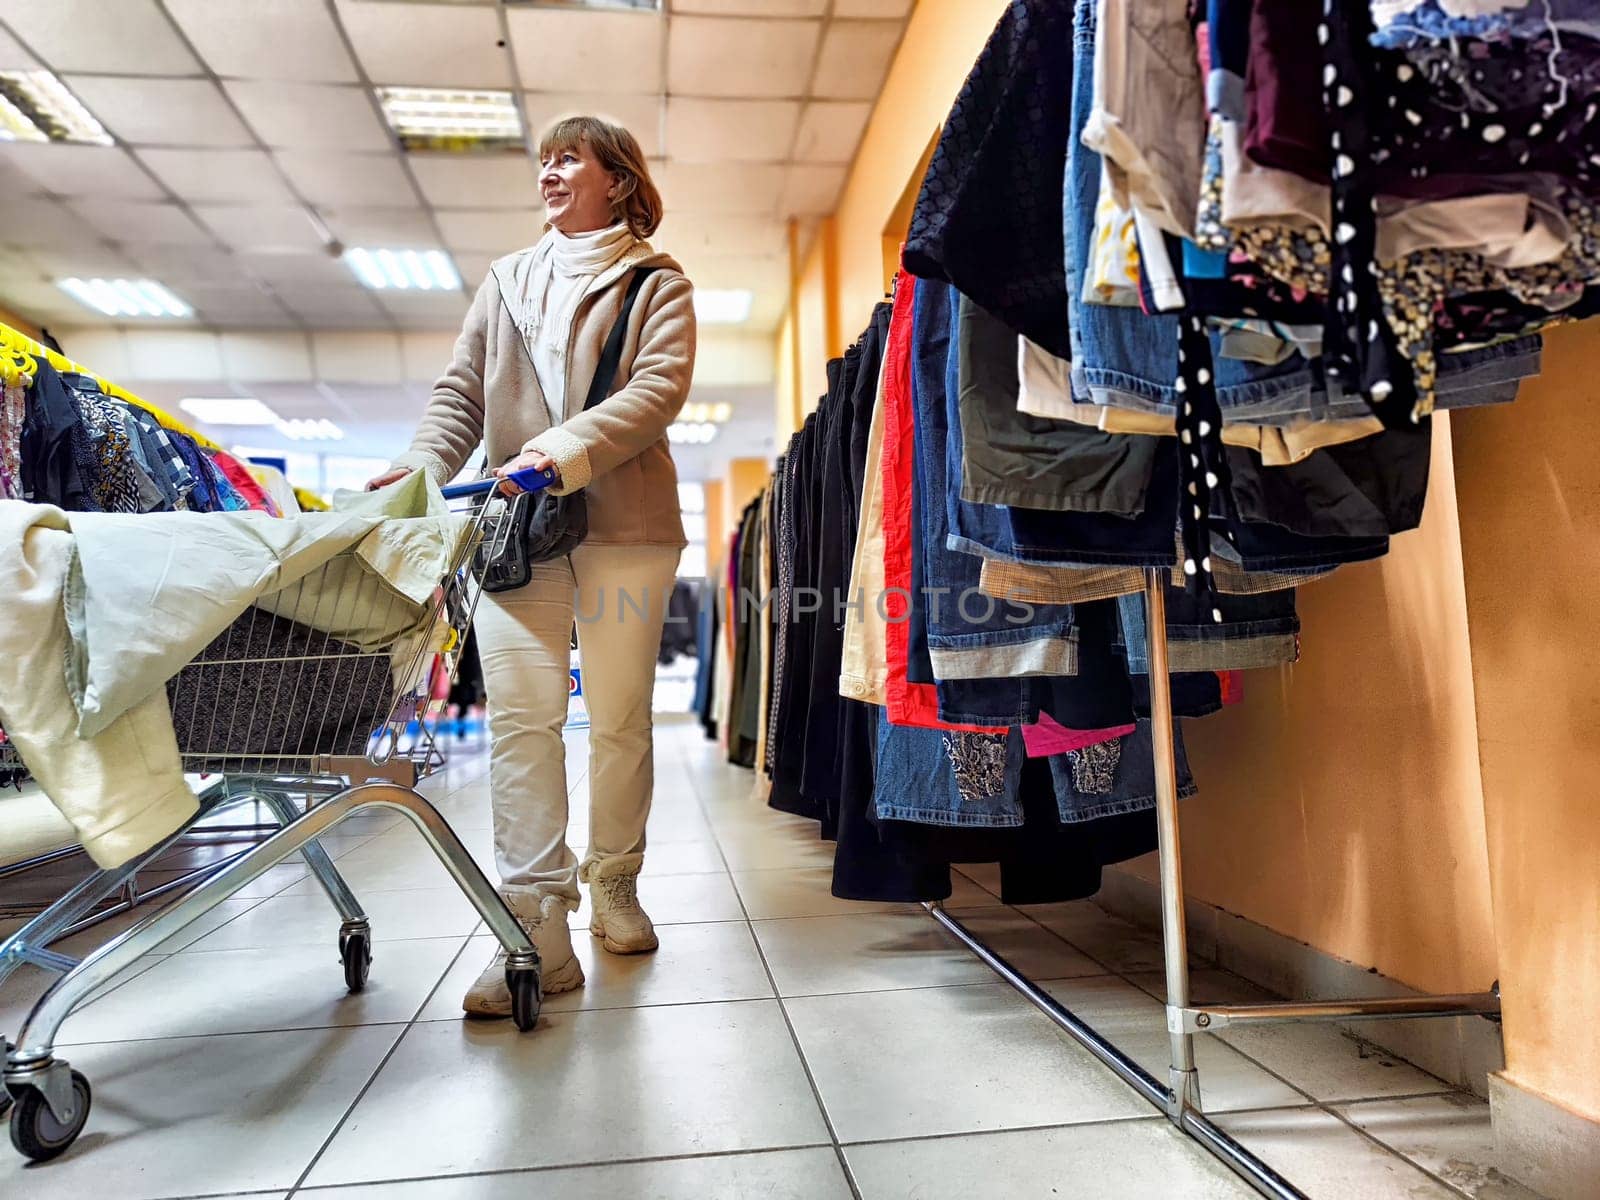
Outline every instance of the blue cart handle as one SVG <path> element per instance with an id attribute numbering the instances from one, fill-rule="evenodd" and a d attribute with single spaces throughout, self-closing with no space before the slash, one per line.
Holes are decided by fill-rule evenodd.
<path id="1" fill-rule="evenodd" d="M 511 473 L 506 477 L 519 486 L 526 492 L 535 492 L 551 486 L 558 476 L 554 468 L 539 470 L 530 468 Z M 456 499 L 489 493 L 499 485 L 501 478 L 490 478 L 443 488 L 442 493 L 446 499 Z"/>

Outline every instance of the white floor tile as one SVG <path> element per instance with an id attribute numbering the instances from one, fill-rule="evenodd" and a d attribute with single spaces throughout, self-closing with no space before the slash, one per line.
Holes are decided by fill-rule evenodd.
<path id="1" fill-rule="evenodd" d="M 1165 1082 L 1172 1059 L 1170 1041 L 1166 1031 L 1164 1005 L 1124 980 L 1112 976 L 1050 982 L 1045 989 L 1157 1079 Z M 1211 1037 L 1195 1037 L 1194 1049 L 1204 1107 L 1209 1112 L 1306 1105 L 1310 1099 L 1231 1047 Z"/>
<path id="2" fill-rule="evenodd" d="M 0 1194 L 33 1200 L 74 1200 L 103 1195 L 131 1200 L 290 1188 L 294 1184 L 400 1034 L 394 1026 L 93 1045 L 74 1049 L 67 1060 L 89 1078 L 95 1096 L 85 1133 L 63 1157 L 42 1168 L 28 1168 L 8 1146 L 0 1158 Z"/>
<path id="3" fill-rule="evenodd" d="M 629 1158 L 791 1147 L 826 1142 L 826 1129 L 775 1001 L 556 1014 L 542 1019 L 538 1030 L 521 1035 L 508 1023 L 437 1022 L 413 1026 L 307 1181 L 328 1184 L 597 1162 Z"/>
<path id="4" fill-rule="evenodd" d="M 915 905 L 839 900 L 831 895 L 832 867 L 814 867 L 800 870 L 761 870 L 734 873 L 733 879 L 751 919 L 759 920 L 856 914 L 875 911 L 915 912 Z"/>
<path id="5" fill-rule="evenodd" d="M 1223 1114 L 1215 1122 L 1294 1183 L 1313 1200 L 1366 1200 L 1381 1197 L 1402 1197 L 1406 1200 L 1459 1200 L 1458 1194 L 1434 1181 L 1410 1162 L 1375 1144 L 1331 1114 L 1316 1108 L 1271 1112 Z"/>
<path id="6" fill-rule="evenodd" d="M 868 912 L 836 917 L 818 917 L 754 922 L 754 928 L 782 996 L 798 996 L 987 982 L 992 978 L 988 969 L 922 911 L 905 912 Z"/>
<path id="7" fill-rule="evenodd" d="M 939 1139 L 847 1146 L 846 1155 L 864 1200 L 969 1200 L 974 1197 L 1004 1197 L 1008 1200 L 1057 1200 L 1064 1196 L 1087 1200 L 1246 1200 L 1257 1193 L 1161 1118 L 1038 1130 L 1008 1131 Z"/>
<path id="8" fill-rule="evenodd" d="M 1151 1108 L 1006 985 L 977 986 L 801 998 L 786 1004 L 838 1135 L 844 1141 L 874 1140 L 1146 1116 Z"/>
<path id="9" fill-rule="evenodd" d="M 1118 973 L 1163 972 L 1165 964 L 1160 933 L 1139 927 L 1108 914 L 1089 900 L 1061 904 L 1030 906 L 1027 912 L 1038 922 L 1059 935 L 1085 954 Z M 1191 954 L 1191 964 L 1197 968 L 1212 965 Z"/>
<path id="10" fill-rule="evenodd" d="M 190 945 L 184 953 L 286 946 L 327 946 L 331 956 L 336 952 L 340 918 L 327 898 L 321 894 L 286 894 L 266 900 L 222 928 Z M 375 949 L 392 940 L 468 936 L 480 921 L 477 912 L 461 890 L 454 888 L 356 893 L 371 925 Z"/>
<path id="11" fill-rule="evenodd" d="M 775 1200 L 849 1200 L 851 1194 L 834 1151 L 829 1147 L 575 1168 L 566 1168 L 318 1190 L 300 1193 L 309 1200 L 524 1200 L 535 1195 L 541 1200 L 697 1200 L 747 1200 L 750 1196 Z"/>
<path id="12" fill-rule="evenodd" d="M 1467 1093 L 1453 1092 L 1444 1095 L 1343 1106 L 1338 1111 L 1372 1137 L 1476 1200 L 1539 1200 L 1537 1194 L 1499 1172 L 1488 1103 Z"/>
<path id="13" fill-rule="evenodd" d="M 1450 1085 L 1336 1026 L 1316 1023 L 1292 1023 L 1279 1025 L 1230 1028 L 1217 1036 L 1321 1102 L 1330 1102 L 1403 1096 L 1452 1090 Z"/>
<path id="14" fill-rule="evenodd" d="M 1003 907 L 960 909 L 948 906 L 954 917 L 1026 976 L 1035 981 L 1103 975 L 1105 968 L 1079 952 L 1055 934 L 1034 922 L 1024 911 Z"/>
<path id="15" fill-rule="evenodd" d="M 464 938 L 385 942 L 377 947 L 367 987 L 361 993 L 348 994 L 335 947 L 292 946 L 172 956 L 71 1018 L 62 1029 L 62 1044 L 403 1022 L 411 1020 L 460 950 Z"/>

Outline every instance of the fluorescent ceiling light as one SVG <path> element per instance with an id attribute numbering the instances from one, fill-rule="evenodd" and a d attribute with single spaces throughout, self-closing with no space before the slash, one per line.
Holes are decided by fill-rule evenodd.
<path id="1" fill-rule="evenodd" d="M 102 125 L 52 72 L 41 70 L 0 70 L 0 141 L 15 140 L 42 142 L 50 141 L 110 146 L 115 143 Z"/>
<path id="2" fill-rule="evenodd" d="M 667 427 L 669 442 L 694 445 L 710 443 L 717 436 L 718 430 L 716 425 L 710 423 L 688 422 L 674 422 Z"/>
<path id="3" fill-rule="evenodd" d="M 275 424 L 278 431 L 293 440 L 302 441 L 341 441 L 345 435 L 340 427 L 325 419 L 292 419 L 279 421 Z"/>
<path id="4" fill-rule="evenodd" d="M 694 306 L 698 321 L 703 324 L 738 324 L 749 320 L 753 304 L 753 292 L 744 289 L 736 290 L 702 289 L 694 292 Z"/>
<path id="5" fill-rule="evenodd" d="M 461 290 L 461 280 L 449 256 L 440 250 L 429 251 L 353 248 L 345 252 L 344 258 L 362 283 L 370 289 L 425 290 Z"/>
<path id="6" fill-rule="evenodd" d="M 522 118 L 512 92 L 500 90 L 474 90 L 439 88 L 383 87 L 376 89 L 389 123 L 407 150 L 465 151 L 523 147 Z"/>
<path id="7" fill-rule="evenodd" d="M 74 277 L 57 281 L 59 286 L 81 303 L 108 316 L 137 316 L 183 318 L 193 316 L 193 309 L 159 283 L 149 280 L 105 279 L 100 278 L 84 279 Z"/>
<path id="8" fill-rule="evenodd" d="M 678 419 L 683 422 L 692 423 L 701 423 L 710 422 L 719 424 L 727 422 L 732 417 L 732 405 L 726 402 L 712 403 L 687 403 L 680 412 Z"/>
<path id="9" fill-rule="evenodd" d="M 273 427 L 281 420 L 276 413 L 260 400 L 248 397 L 221 397 L 215 398 L 191 397 L 180 400 L 180 407 L 204 423 L 216 426 L 244 426 Z"/>

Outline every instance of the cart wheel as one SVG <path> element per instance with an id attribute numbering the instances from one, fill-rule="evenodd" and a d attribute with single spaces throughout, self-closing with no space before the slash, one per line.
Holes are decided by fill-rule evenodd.
<path id="1" fill-rule="evenodd" d="M 539 1018 L 541 1007 L 541 974 L 538 968 L 514 970 L 507 968 L 506 977 L 512 1001 L 512 1018 L 519 1031 L 525 1032 L 534 1028 Z"/>
<path id="2" fill-rule="evenodd" d="M 340 947 L 346 985 L 348 992 L 353 994 L 362 991 L 366 986 L 373 957 L 367 935 L 362 932 L 341 937 Z"/>
<path id="3" fill-rule="evenodd" d="M 55 1158 L 67 1150 L 80 1134 L 87 1120 L 92 1101 L 92 1093 L 88 1080 L 74 1069 L 71 1073 L 74 1111 L 67 1122 L 58 1121 L 40 1090 L 31 1086 L 22 1087 L 10 1115 L 10 1137 L 17 1150 L 28 1159 L 41 1162 Z"/>

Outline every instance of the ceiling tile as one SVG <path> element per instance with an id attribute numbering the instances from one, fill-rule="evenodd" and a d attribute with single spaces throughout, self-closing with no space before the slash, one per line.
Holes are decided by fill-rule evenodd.
<path id="1" fill-rule="evenodd" d="M 316 288 L 358 288 L 354 275 L 343 262 L 323 253 L 279 253 L 247 252 L 239 255 L 238 260 L 244 270 L 264 280 L 281 294 L 287 289 L 304 291 Z"/>
<path id="2" fill-rule="evenodd" d="M 617 92 L 656 93 L 662 90 L 661 63 L 663 22 L 657 14 L 533 9 L 508 12 L 508 21 L 522 87 L 545 92 L 581 91 L 593 87 L 597 80 L 607 80 Z"/>
<path id="3" fill-rule="evenodd" d="M 786 253 L 786 232 L 783 224 L 773 218 L 725 216 L 694 216 L 680 214 L 669 216 L 664 222 L 661 231 L 652 241 L 665 252 L 682 257 L 686 264 L 695 260 L 708 257 L 776 256 Z"/>
<path id="4" fill-rule="evenodd" d="M 177 205 L 169 202 L 133 203 L 110 199 L 80 199 L 69 203 L 73 211 L 98 230 L 106 240 L 127 245 L 136 253 L 139 247 L 149 244 L 184 245 L 208 245 L 213 242 L 206 229 L 196 223 Z"/>
<path id="5" fill-rule="evenodd" d="M 334 82 L 353 82 L 358 78 L 324 0 L 251 0 L 247 3 L 219 3 L 215 0 L 167 0 L 169 10 L 215 74 L 229 78 Z"/>
<path id="6" fill-rule="evenodd" d="M 475 88 L 505 88 L 511 86 L 510 59 L 501 43 L 498 17 L 492 7 L 465 9 L 459 5 L 415 3 L 399 6 L 389 0 L 338 0 L 338 10 L 366 73 L 374 84 Z"/>
<path id="7" fill-rule="evenodd" d="M 804 165 L 786 168 L 786 178 L 778 209 L 781 216 L 820 216 L 835 212 L 849 170 L 848 166 Z"/>
<path id="8" fill-rule="evenodd" d="M 11 195 L 6 197 L 3 223 L 0 227 L 0 238 L 10 245 L 30 250 L 37 248 L 65 249 L 80 244 L 92 244 L 101 241 L 101 235 L 65 206 L 46 198 Z"/>
<path id="9" fill-rule="evenodd" d="M 538 199 L 537 173 L 528 155 L 519 152 L 491 155 L 440 155 L 414 154 L 410 156 L 410 166 L 429 204 L 444 207 L 510 208 L 525 209 Z"/>
<path id="10" fill-rule="evenodd" d="M 238 259 L 214 245 L 178 246 L 156 245 L 140 248 L 138 255 L 139 263 L 145 272 L 185 295 L 188 291 L 205 286 L 220 286 L 230 288 L 254 287 L 254 283 L 243 274 Z"/>
<path id="11" fill-rule="evenodd" d="M 294 199 L 267 154 L 259 150 L 196 150 L 160 148 L 141 150 L 138 157 L 180 198 L 191 203 L 244 203 L 267 206 L 292 204 Z"/>
<path id="12" fill-rule="evenodd" d="M 272 296 L 254 287 L 226 286 L 192 286 L 183 293 L 186 300 L 194 306 L 198 315 L 209 325 L 227 326 L 284 328 L 293 324 L 292 318 Z"/>
<path id="13" fill-rule="evenodd" d="M 323 380 L 344 380 L 355 381 L 350 388 L 329 386 L 349 412 L 362 412 L 363 408 L 359 401 L 363 381 L 369 385 L 391 385 L 403 382 L 400 339 L 393 334 L 321 334 L 313 333 L 313 347 L 318 377 Z"/>
<path id="14" fill-rule="evenodd" d="M 346 246 L 439 249 L 439 238 L 427 212 L 419 207 L 406 207 L 330 209 L 323 214 L 331 229 Z"/>
<path id="15" fill-rule="evenodd" d="M 851 162 L 871 112 L 871 103 L 822 101 L 807 104 L 794 145 L 794 160 L 804 163 L 847 164 Z"/>
<path id="16" fill-rule="evenodd" d="M 107 198 L 132 199 L 160 199 L 163 192 L 124 150 L 113 147 L 48 143 L 13 143 L 0 143 L 0 162 L 9 174 L 12 169 L 37 183 L 41 189 L 57 195 L 90 195 Z"/>
<path id="17" fill-rule="evenodd" d="M 196 207 L 195 212 L 213 232 L 232 248 L 239 251 L 312 252 L 323 244 L 305 209 L 295 206 L 284 206 L 206 205 Z"/>
<path id="18" fill-rule="evenodd" d="M 154 0 L 119 0 L 109 4 L 101 0 L 0 0 L 0 19 L 54 70 L 157 75 L 196 73 L 200 68 Z"/>
<path id="19" fill-rule="evenodd" d="M 475 251 L 501 255 L 532 245 L 542 236 L 542 215 L 530 210 L 519 212 L 438 209 L 436 215 L 451 250 Z"/>
<path id="20" fill-rule="evenodd" d="M 427 291 L 391 291 L 373 293 L 383 308 L 393 317 L 408 328 L 447 328 L 460 326 L 472 296 L 461 292 Z"/>
<path id="21" fill-rule="evenodd" d="M 414 193 L 396 155 L 352 154 L 324 151 L 279 151 L 275 156 L 296 187 L 307 200 L 319 206 L 382 206 L 414 201 Z"/>
<path id="22" fill-rule="evenodd" d="M 0 69 L 9 70 L 21 70 L 36 69 L 39 65 L 38 61 L 13 37 L 3 29 L 0 29 Z"/>
<path id="23" fill-rule="evenodd" d="M 131 145 L 208 147 L 251 146 L 253 140 L 216 87 L 204 80 L 135 78 L 122 76 L 68 77 L 68 84 L 109 130 Z"/>
<path id="24" fill-rule="evenodd" d="M 776 211 L 785 180 L 786 168 L 777 165 L 751 164 L 693 164 L 665 163 L 654 169 L 653 174 L 669 213 L 756 213 L 771 214 Z"/>
<path id="25" fill-rule="evenodd" d="M 703 289 L 750 289 L 760 295 L 773 291 L 787 299 L 789 280 L 787 255 L 748 256 L 732 257 L 723 254 L 710 254 L 698 257 L 686 254 L 682 261 L 686 272 L 696 287 Z"/>
<path id="26" fill-rule="evenodd" d="M 451 256 L 468 292 L 473 293 L 480 284 L 487 278 L 491 264 L 498 255 L 492 252 L 472 251 L 452 251 Z"/>
<path id="27" fill-rule="evenodd" d="M 675 17 L 670 23 L 668 63 L 668 88 L 673 95 L 794 97 L 804 95 L 821 28 L 819 21 L 726 19 L 710 17 Z"/>
<path id="28" fill-rule="evenodd" d="M 667 105 L 667 153 L 673 162 L 779 162 L 788 158 L 800 113 L 800 104 L 793 101 L 757 100 L 712 100 L 671 97 Z"/>
<path id="29" fill-rule="evenodd" d="M 278 289 L 280 297 L 293 312 L 311 326 L 329 328 L 370 328 L 390 325 L 389 318 L 372 293 L 353 283 L 346 287 L 285 287 Z"/>
<path id="30" fill-rule="evenodd" d="M 914 0 L 834 0 L 833 15 L 836 19 L 860 18 L 893 19 L 903 18 L 909 14 Z"/>
<path id="31" fill-rule="evenodd" d="M 661 152 L 662 99 L 654 95 L 575 93 L 539 93 L 525 93 L 524 110 L 529 127 L 535 140 L 559 119 L 575 115 L 594 115 L 622 126 L 632 132 L 647 157 L 658 157 Z"/>
<path id="32" fill-rule="evenodd" d="M 835 22 L 830 23 L 817 64 L 817 70 L 810 93 L 820 99 L 872 100 L 879 94 L 903 32 L 903 25 L 898 22 Z"/>
<path id="33" fill-rule="evenodd" d="M 700 14 L 738 16 L 782 17 L 822 17 L 826 12 L 827 0 L 669 0 L 668 6 L 672 14 Z"/>
<path id="34" fill-rule="evenodd" d="M 254 81 L 250 82 L 229 82 L 224 85 L 247 121 L 264 143 L 274 148 L 354 150 L 380 152 L 390 148 L 392 144 L 366 90 L 356 87 Z"/>

